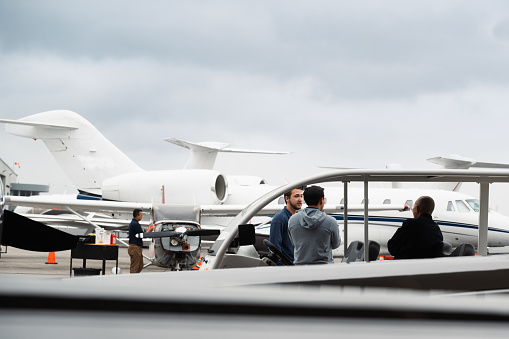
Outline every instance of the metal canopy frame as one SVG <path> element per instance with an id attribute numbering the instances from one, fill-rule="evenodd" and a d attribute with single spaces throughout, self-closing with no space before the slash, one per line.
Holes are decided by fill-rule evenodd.
<path id="1" fill-rule="evenodd" d="M 478 255 L 487 256 L 489 183 L 509 183 L 509 170 L 474 170 L 470 169 L 464 170 L 397 170 L 383 169 L 381 170 L 339 170 L 315 175 L 281 186 L 257 199 L 238 214 L 227 226 L 210 249 L 207 261 L 209 269 L 216 269 L 220 267 L 229 245 L 238 234 L 238 225 L 246 223 L 266 205 L 284 193 L 294 188 L 317 183 L 340 182 L 344 183 L 344 210 L 345 236 L 344 243 L 346 251 L 348 216 L 348 183 L 353 182 L 364 182 L 364 226 L 365 260 L 369 262 L 368 247 L 369 228 L 368 224 L 369 182 L 474 182 L 480 184 L 480 205 L 478 235 Z"/>

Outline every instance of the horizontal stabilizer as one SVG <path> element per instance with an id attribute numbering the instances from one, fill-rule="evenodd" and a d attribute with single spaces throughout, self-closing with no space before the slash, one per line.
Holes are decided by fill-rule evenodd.
<path id="1" fill-rule="evenodd" d="M 69 250 L 75 248 L 78 242 L 78 237 L 45 225 L 22 216 L 8 210 L 4 210 L 2 231 L 1 238 L 1 244 L 31 251 L 45 252 L 49 252 Z"/>
<path id="2" fill-rule="evenodd" d="M 184 148 L 189 149 L 191 153 L 184 167 L 186 169 L 213 169 L 216 157 L 218 152 L 233 153 L 269 154 L 290 154 L 290 152 L 275 151 L 255 150 L 230 148 L 228 143 L 212 142 L 206 142 L 194 143 L 174 138 L 168 138 L 163 140 Z"/>
<path id="3" fill-rule="evenodd" d="M 0 123 L 4 123 L 14 125 L 19 125 L 37 127 L 45 127 L 59 129 L 66 129 L 66 130 L 70 129 L 75 130 L 73 129 L 78 129 L 79 127 L 67 125 L 54 124 L 31 121 L 15 120 L 4 119 L 0 119 Z"/>
<path id="4" fill-rule="evenodd" d="M 478 162 L 471 159 L 465 158 L 458 155 L 452 155 L 449 157 L 437 157 L 426 159 L 430 162 L 434 163 L 443 167 L 447 169 L 457 169 L 480 168 L 485 168 L 498 169 L 509 168 L 509 164 L 492 163 L 484 162 Z"/>
<path id="5" fill-rule="evenodd" d="M 244 149 L 230 148 L 229 145 L 230 144 L 218 142 L 206 142 L 194 143 L 174 138 L 168 138 L 163 140 L 172 143 L 181 147 L 189 149 L 193 151 L 211 151 L 222 152 L 245 153 L 268 154 L 290 154 L 290 152 L 275 151 L 257 150 Z"/>
<path id="6" fill-rule="evenodd" d="M 427 159 L 427 162 L 428 161 L 443 167 L 447 169 L 467 169 L 471 167 L 475 162 L 474 160 L 453 155 L 449 157 L 436 157 Z"/>
<path id="7" fill-rule="evenodd" d="M 490 163 L 484 162 L 477 162 L 471 167 L 482 168 L 509 168 L 509 164 Z"/>

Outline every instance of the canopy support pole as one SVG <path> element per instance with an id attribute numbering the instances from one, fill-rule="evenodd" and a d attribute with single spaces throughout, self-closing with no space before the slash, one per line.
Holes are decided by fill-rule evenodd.
<path id="1" fill-rule="evenodd" d="M 343 211 L 344 216 L 343 227 L 344 237 L 343 241 L 344 249 L 344 256 L 346 256 L 347 249 L 348 245 L 348 182 L 344 181 L 346 182 L 343 182 L 344 186 Z"/>
<path id="2" fill-rule="evenodd" d="M 369 251 L 368 240 L 369 236 L 368 231 L 369 213 L 368 206 L 369 202 L 368 195 L 368 181 L 366 177 L 364 180 L 364 256 L 365 262 L 369 262 Z"/>
<path id="3" fill-rule="evenodd" d="M 480 182 L 480 209 L 479 216 L 478 239 L 478 254 L 483 256 L 487 256 L 488 236 L 488 214 L 489 192 L 489 182 Z"/>

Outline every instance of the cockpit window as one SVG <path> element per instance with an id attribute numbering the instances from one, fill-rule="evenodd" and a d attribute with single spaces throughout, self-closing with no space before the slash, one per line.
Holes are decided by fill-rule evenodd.
<path id="1" fill-rule="evenodd" d="M 391 204 L 391 199 L 385 199 L 383 202 L 383 204 Z"/>
<path id="2" fill-rule="evenodd" d="M 466 201 L 471 208 L 476 212 L 479 212 L 480 210 L 480 205 L 478 200 L 476 199 L 466 199 Z"/>
<path id="3" fill-rule="evenodd" d="M 466 212 L 470 212 L 470 210 L 465 203 L 461 200 L 456 200 L 456 204 L 459 212 L 463 213 Z"/>
<path id="4" fill-rule="evenodd" d="M 447 207 L 447 211 L 453 211 L 454 213 L 455 209 L 454 206 L 452 202 L 453 201 L 449 201 Z"/>
<path id="5" fill-rule="evenodd" d="M 284 196 L 280 197 L 278 200 L 278 204 L 280 205 L 284 205 L 285 203 L 285 201 Z"/>
<path id="6" fill-rule="evenodd" d="M 405 203 L 405 205 L 410 206 L 408 207 L 413 208 L 413 200 L 407 200 Z"/>

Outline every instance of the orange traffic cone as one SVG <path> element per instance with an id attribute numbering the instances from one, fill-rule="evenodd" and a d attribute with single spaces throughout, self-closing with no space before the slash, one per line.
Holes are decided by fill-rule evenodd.
<path id="1" fill-rule="evenodd" d="M 192 267 L 192 270 L 199 270 L 202 264 L 201 255 L 200 255 L 198 259 L 198 262 L 194 265 L 196 266 Z"/>
<path id="2" fill-rule="evenodd" d="M 57 264 L 55 257 L 55 252 L 49 252 L 48 256 L 48 260 L 44 263 L 49 264 Z"/>

